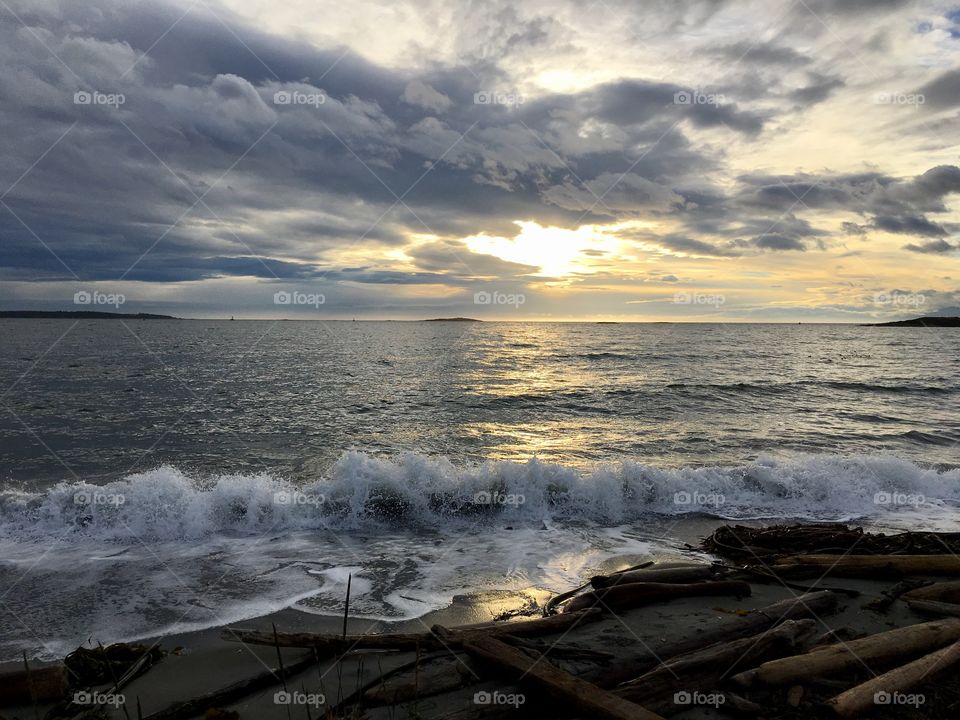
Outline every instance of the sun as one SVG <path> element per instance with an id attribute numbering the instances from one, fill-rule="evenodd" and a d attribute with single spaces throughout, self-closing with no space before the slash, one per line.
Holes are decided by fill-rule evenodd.
<path id="1" fill-rule="evenodd" d="M 465 238 L 464 242 L 472 252 L 491 255 L 506 261 L 538 267 L 537 275 L 548 277 L 564 277 L 569 275 L 596 272 L 591 262 L 594 257 L 617 251 L 619 243 L 616 239 L 605 234 L 594 225 L 585 225 L 573 230 L 549 226 L 543 226 L 534 221 L 514 221 L 521 230 L 512 238 L 482 234 Z"/>

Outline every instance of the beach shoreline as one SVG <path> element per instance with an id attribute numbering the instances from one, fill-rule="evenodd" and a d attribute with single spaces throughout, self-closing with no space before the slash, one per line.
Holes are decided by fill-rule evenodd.
<path id="1" fill-rule="evenodd" d="M 344 629 L 344 619 L 285 609 L 243 622 L 146 640 L 144 645 L 161 644 L 164 658 L 121 690 L 131 718 L 138 708 L 144 718 L 168 717 L 161 712 L 179 701 L 199 697 L 277 669 L 309 665 L 263 688 L 217 706 L 225 715 L 186 714 L 169 717 L 277 718 L 325 716 L 362 687 L 375 696 L 377 677 L 388 677 L 391 670 L 415 663 L 423 697 L 365 707 L 363 717 L 387 720 L 408 715 L 420 718 L 582 717 L 526 683 L 514 684 L 464 652 L 448 632 L 494 619 L 503 607 L 525 608 L 531 597 L 517 593 L 492 607 L 481 596 L 457 597 L 451 605 L 414 620 L 393 623 L 349 617 L 345 629 L 350 637 L 388 634 L 437 638 L 440 642 L 418 650 L 376 651 L 368 647 L 341 655 L 314 656 L 312 650 L 239 641 L 252 631 L 284 637 L 287 632 L 337 638 Z M 686 597 L 605 611 L 597 618 L 541 636 L 527 645 L 538 647 L 544 662 L 602 684 L 606 666 L 615 674 L 620 666 L 635 661 L 637 654 L 650 653 L 659 665 L 658 650 L 669 654 L 678 645 L 716 636 L 757 615 L 757 610 L 779 603 L 803 612 L 810 593 L 835 596 L 839 608 L 807 613 L 807 631 L 839 642 L 929 621 L 904 602 L 891 601 L 891 577 L 827 577 L 827 573 L 805 580 L 750 581 L 748 597 L 721 591 L 701 597 Z M 697 702 L 697 698 L 715 697 L 714 688 L 693 686 L 679 690 L 674 701 L 688 704 L 663 715 L 685 718 L 727 717 L 716 707 Z M 824 688 L 797 683 L 807 694 L 807 717 L 822 717 Z M 430 668 L 440 667 L 454 686 L 436 692 L 428 687 L 440 676 Z M 489 706 L 486 698 L 524 698 L 512 706 Z M 118 705 L 101 707 L 107 718 L 124 718 L 123 708 Z M 30 706 L 9 708 L 10 717 L 30 717 Z M 499 625 L 520 627 L 533 616 L 520 615 Z M 662 560 L 656 567 L 671 568 L 680 563 Z M 534 598 L 542 608 L 550 593 Z M 297 703 L 312 703 L 311 715 Z M 4 671 L 15 671 L 16 663 L 0 667 Z M 704 570 L 720 566 L 700 563 Z M 941 689 L 930 689 L 931 698 Z M 914 714 L 918 718 L 937 716 Z"/>

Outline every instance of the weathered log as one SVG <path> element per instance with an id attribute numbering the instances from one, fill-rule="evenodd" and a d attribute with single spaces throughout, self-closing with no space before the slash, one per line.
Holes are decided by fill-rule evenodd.
<path id="1" fill-rule="evenodd" d="M 767 662 L 754 669 L 733 677 L 734 682 L 748 687 L 756 683 L 767 685 L 783 685 L 817 676 L 834 674 L 869 663 L 884 663 L 930 651 L 960 639 L 960 619 L 951 618 L 912 625 L 868 636 L 857 640 L 813 649 L 808 653 Z"/>
<path id="2" fill-rule="evenodd" d="M 960 581 L 949 581 L 945 582 L 939 582 L 912 589 L 902 595 L 902 597 L 908 600 L 924 600 L 948 603 L 960 603 Z"/>
<path id="3" fill-rule="evenodd" d="M 485 633 L 495 636 L 508 634 L 520 637 L 529 637 L 562 632 L 582 622 L 589 622 L 600 619 L 601 613 L 598 609 L 581 612 L 515 622 L 496 622 L 462 626 L 451 629 L 452 635 L 442 640 L 435 631 L 420 633 L 352 635 L 347 636 L 309 633 L 277 633 L 229 627 L 220 634 L 223 639 L 257 645 L 310 648 L 330 654 L 341 654 L 350 650 L 379 649 L 394 650 L 441 649 L 455 641 L 458 635 Z"/>
<path id="4" fill-rule="evenodd" d="M 609 720 L 663 720 L 660 717 L 593 684 L 564 672 L 542 657 L 534 659 L 519 650 L 493 637 L 479 637 L 464 643 L 464 650 L 472 656 L 506 670 L 511 680 L 531 685 L 543 691 L 554 699 L 564 702 L 577 711 L 585 713 L 588 717 Z"/>
<path id="5" fill-rule="evenodd" d="M 773 566 L 775 572 L 786 571 L 796 573 L 812 571 L 826 575 L 880 577 L 887 577 L 897 575 L 937 575 L 960 576 L 960 557 L 952 555 L 796 555 L 778 559 Z"/>
<path id="6" fill-rule="evenodd" d="M 910 609 L 920 614 L 929 615 L 940 617 L 960 617 L 960 604 L 920 599 L 907 599 L 906 601 Z"/>
<path id="7" fill-rule="evenodd" d="M 786 620 L 825 616 L 838 611 L 839 597 L 828 591 L 807 594 L 774 603 L 755 610 L 745 617 L 733 618 L 717 627 L 694 636 L 651 649 L 645 645 L 637 654 L 620 658 L 615 665 L 605 665 L 580 676 L 605 688 L 610 688 L 635 678 L 666 660 L 719 643 L 755 635 Z"/>
<path id="8" fill-rule="evenodd" d="M 749 584 L 741 581 L 718 581 L 689 584 L 642 583 L 632 583 L 624 585 L 616 585 L 605 589 L 588 592 L 573 599 L 564 608 L 564 614 L 598 606 L 611 610 L 631 608 L 678 598 L 719 595 L 727 595 L 739 597 L 749 596 L 751 592 Z"/>
<path id="9" fill-rule="evenodd" d="M 268 670 L 250 678 L 236 682 L 222 688 L 186 701 L 174 703 L 162 710 L 147 716 L 145 720 L 184 720 L 203 713 L 209 708 L 218 707 L 232 703 L 245 696 L 280 683 L 281 669 Z M 317 662 L 316 656 L 312 653 L 284 667 L 283 674 L 288 678 L 301 672 Z"/>
<path id="10" fill-rule="evenodd" d="M 638 570 L 610 575 L 603 575 L 591 577 L 591 586 L 596 589 L 601 589 L 613 586 L 641 582 L 674 583 L 682 584 L 697 582 L 713 578 L 717 573 L 716 569 L 709 565 L 701 565 L 676 568 L 654 568 Z"/>
<path id="11" fill-rule="evenodd" d="M 584 585 L 554 596 L 548 600 L 543 609 L 543 615 L 548 616 L 555 614 L 557 606 L 561 603 L 574 596 L 591 585 L 587 583 Z M 655 564 L 653 561 L 647 561 L 631 567 L 611 573 L 613 575 L 629 572 L 636 570 L 647 568 Z"/>
<path id="12" fill-rule="evenodd" d="M 788 620 L 757 635 L 713 645 L 707 648 L 666 660 L 663 664 L 617 689 L 616 694 L 646 707 L 657 709 L 666 698 L 670 698 L 676 691 L 719 686 L 721 682 L 739 667 L 749 667 L 770 657 L 781 657 L 796 651 L 797 646 L 813 634 L 816 624 L 814 620 L 804 619 L 796 621 Z"/>
<path id="13" fill-rule="evenodd" d="M 878 699 L 888 699 L 896 693 L 901 693 L 933 678 L 939 673 L 960 662 L 960 641 L 950 645 L 872 679 L 848 690 L 831 699 L 828 703 L 841 718 L 853 718 L 876 706 Z"/>
<path id="14" fill-rule="evenodd" d="M 28 670 L 21 670 L 0 675 L 0 705 L 28 704 L 34 701 L 39 702 L 48 702 L 62 699 L 68 692 L 68 676 L 66 667 L 62 663 L 43 667 L 32 667 Z"/>

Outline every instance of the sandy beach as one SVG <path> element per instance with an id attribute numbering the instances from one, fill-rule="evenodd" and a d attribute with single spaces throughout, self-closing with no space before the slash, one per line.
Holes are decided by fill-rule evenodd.
<path id="1" fill-rule="evenodd" d="M 349 618 L 346 630 L 350 637 L 383 634 L 427 634 L 441 641 L 419 651 L 385 652 L 359 648 L 344 655 L 318 656 L 311 650 L 239 642 L 238 633 L 252 631 L 340 636 L 343 619 L 286 610 L 228 626 L 146 640 L 144 646 L 160 643 L 164 657 L 121 690 L 125 708 L 110 693 L 110 683 L 90 690 L 99 705 L 75 717 L 136 718 L 165 718 L 256 718 L 359 717 L 388 720 L 413 716 L 427 720 L 485 718 L 589 717 L 524 679 L 512 683 L 503 672 L 467 653 L 446 631 L 491 620 L 506 607 L 515 610 L 548 602 L 549 592 L 511 595 L 457 597 L 449 607 L 401 624 Z M 777 603 L 793 616 L 778 627 L 804 625 L 804 639 L 795 652 L 815 644 L 843 644 L 857 638 L 930 621 L 929 615 L 916 613 L 891 590 L 899 582 L 891 577 L 820 577 L 803 579 L 751 581 L 747 597 L 716 596 L 686 597 L 613 611 L 605 604 L 598 618 L 525 641 L 531 669 L 543 662 L 598 686 L 613 688 L 631 676 L 623 671 L 645 655 L 654 670 L 670 660 L 680 643 L 692 647 L 755 617 L 757 610 Z M 656 702 L 657 716 L 683 718 L 718 718 L 750 715 L 749 708 L 733 706 L 748 695 L 757 701 L 775 692 L 778 706 L 765 717 L 837 717 L 824 702 L 854 681 L 809 677 L 775 690 L 739 689 L 734 696 L 730 684 L 676 686 L 671 699 Z M 938 718 L 957 701 L 957 679 L 949 677 L 924 685 L 913 707 L 876 705 L 865 718 Z M 277 675 L 265 687 L 229 702 L 198 706 L 197 711 L 166 714 L 177 702 L 201 697 L 271 671 Z M 672 558 L 660 558 L 652 569 L 691 565 L 680 553 Z M 34 711 L 28 706 L 6 708 L 0 718 L 30 718 Z M 864 663 L 851 676 L 866 680 L 882 666 Z M 834 595 L 836 607 L 821 605 L 812 611 L 810 597 Z M 276 673 L 280 662 L 289 669 L 305 659 L 310 666 L 295 672 Z M 502 622 L 517 628 L 537 616 L 527 615 Z M 947 579 L 940 575 L 913 579 L 917 585 Z M 22 665 L 6 664 L 4 672 L 22 671 Z M 365 688 L 364 701 L 355 705 L 357 691 Z M 752 662 L 736 667 L 738 673 L 759 664 Z M 398 700 L 401 685 L 413 694 Z M 407 671 L 391 677 L 392 670 L 405 667 Z M 812 595 L 825 588 L 837 591 Z"/>

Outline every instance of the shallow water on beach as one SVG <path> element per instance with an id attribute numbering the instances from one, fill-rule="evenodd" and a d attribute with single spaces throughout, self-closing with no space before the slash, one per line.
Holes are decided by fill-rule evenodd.
<path id="1" fill-rule="evenodd" d="M 796 325 L 716 325 L 139 321 L 56 321 L 1 321 L 0 378 L 8 411 L 0 418 L 0 574 L 7 611 L 0 619 L 0 659 L 28 653 L 49 658 L 91 638 L 107 641 L 230 622 L 292 605 L 320 613 L 340 614 L 347 575 L 353 573 L 351 606 L 356 616 L 403 620 L 443 606 L 455 595 L 480 590 L 569 589 L 611 561 L 670 552 L 722 518 L 854 520 L 883 527 L 958 529 L 960 498 L 960 331 L 947 329 Z"/>

